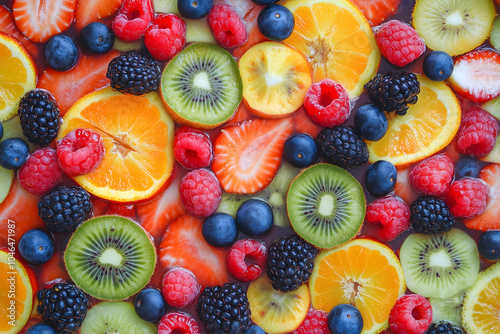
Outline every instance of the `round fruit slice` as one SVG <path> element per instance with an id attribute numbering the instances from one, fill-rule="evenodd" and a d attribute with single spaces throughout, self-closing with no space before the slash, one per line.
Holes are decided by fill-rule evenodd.
<path id="1" fill-rule="evenodd" d="M 350 304 L 357 307 L 363 318 L 363 334 L 379 333 L 388 327 L 388 320 L 390 312 L 398 297 L 405 293 L 406 287 L 401 265 L 397 257 L 391 249 L 382 243 L 368 239 L 355 239 L 335 249 L 324 251 L 315 258 L 315 265 L 309 283 L 312 304 L 314 308 L 328 312 L 338 304 Z"/>
<path id="2" fill-rule="evenodd" d="M 88 220 L 78 227 L 68 243 L 64 256 L 65 265 L 70 276 L 76 285 L 93 297 L 108 300 L 122 300 L 140 291 L 149 281 L 154 271 L 156 263 L 156 253 L 155 248 L 145 230 L 137 224 L 130 220 L 119 216 L 103 216 Z"/>
<path id="3" fill-rule="evenodd" d="M 295 24 L 293 32 L 284 42 L 301 52 L 307 59 L 313 70 L 313 81 L 318 82 L 325 78 L 332 79 L 342 84 L 348 92 L 351 99 L 360 95 L 364 86 L 377 72 L 381 56 L 370 25 L 360 10 L 348 0 L 289 0 L 283 4 L 294 14 Z"/>
<path id="4" fill-rule="evenodd" d="M 424 76 L 418 75 L 417 77 L 420 84 L 420 90 L 417 103 L 409 107 L 407 114 L 403 116 L 393 115 L 388 115 L 388 129 L 386 133 L 380 140 L 375 142 L 367 141 L 370 163 L 379 160 L 386 160 L 397 166 L 416 162 L 432 155 L 445 147 L 451 142 L 459 128 L 461 119 L 461 109 L 458 99 L 451 89 L 444 82 L 434 82 Z"/>
<path id="5" fill-rule="evenodd" d="M 170 176 L 174 164 L 173 147 L 174 123 L 166 111 L 157 93 L 150 93 L 143 96 L 136 96 L 117 92 L 108 87 L 85 96 L 76 102 L 65 115 L 57 140 L 61 139 L 69 132 L 77 128 L 88 128 L 99 132 L 104 141 L 105 155 L 99 166 L 90 173 L 75 177 L 74 180 L 91 193 L 101 198 L 119 202 L 129 202 L 149 198 L 159 190 Z"/>
<path id="6" fill-rule="evenodd" d="M 334 165 L 326 164 L 317 164 L 304 170 L 294 179 L 290 185 L 286 200 L 287 210 L 291 225 L 297 234 L 310 243 L 321 248 L 331 248 L 346 242 L 354 237 L 360 229 L 364 221 L 366 205 L 363 189 L 357 180 L 346 170 Z"/>

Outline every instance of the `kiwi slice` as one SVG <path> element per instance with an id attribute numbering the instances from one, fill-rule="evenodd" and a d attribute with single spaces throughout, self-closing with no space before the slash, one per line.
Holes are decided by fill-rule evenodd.
<path id="1" fill-rule="evenodd" d="M 302 171 L 291 183 L 287 196 L 287 211 L 292 226 L 296 233 L 311 244 L 321 248 L 331 248 L 346 242 L 355 236 L 361 228 L 365 215 L 366 203 L 362 187 L 356 179 L 343 168 L 333 165 L 322 163 L 312 166 Z"/>
<path id="2" fill-rule="evenodd" d="M 478 250 L 475 241 L 464 232 L 458 229 L 451 229 L 450 231 L 434 235 L 412 234 L 405 239 L 400 250 L 400 258 L 408 289 L 425 297 L 449 298 L 457 294 L 462 290 L 472 285 L 475 281 L 479 271 L 480 263 Z"/>
<path id="3" fill-rule="evenodd" d="M 500 17 L 497 16 L 495 20 L 494 21 L 490 34 L 490 44 L 498 51 L 500 51 Z"/>
<path id="4" fill-rule="evenodd" d="M 89 310 L 86 317 L 81 326 L 81 334 L 135 334 L 153 334 L 158 332 L 156 326 L 141 319 L 136 313 L 132 304 L 127 302 L 115 301 L 109 301 L 105 302 L 102 302 L 96 305 Z"/>
<path id="5" fill-rule="evenodd" d="M 441 321 L 447 321 L 461 327 L 462 323 L 461 315 L 464 297 L 465 295 L 465 290 L 463 290 L 457 294 L 453 296 L 448 298 L 444 298 L 430 297 L 429 299 L 432 309 L 432 319 L 434 323 L 438 323 Z"/>
<path id="6" fill-rule="evenodd" d="M 217 127 L 232 118 L 242 99 L 242 82 L 237 63 L 229 52 L 220 47 L 209 43 L 199 42 L 190 45 L 174 57 L 167 65 L 162 73 L 160 95 L 165 106 L 173 118 L 179 123 L 209 129 Z"/>
<path id="7" fill-rule="evenodd" d="M 151 240 L 143 228 L 134 222 L 126 218 L 118 216 L 101 216 L 89 220 L 80 225 L 72 236 L 67 246 L 64 256 L 65 265 L 70 276 L 76 285 L 93 297 L 108 300 L 120 300 L 125 299 L 141 290 L 149 281 L 154 271 L 156 263 L 156 252 Z"/>
<path id="8" fill-rule="evenodd" d="M 445 52 L 452 56 L 462 54 L 472 50 L 482 44 L 487 39 L 494 19 L 496 14 L 495 7 L 492 0 L 417 0 L 413 13 L 413 24 L 418 33 L 424 40 L 428 47 L 434 50 L 440 50 Z"/>

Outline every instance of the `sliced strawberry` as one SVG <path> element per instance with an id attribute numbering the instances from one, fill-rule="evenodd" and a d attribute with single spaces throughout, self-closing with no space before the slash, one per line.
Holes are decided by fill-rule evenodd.
<path id="1" fill-rule="evenodd" d="M 13 0 L 13 13 L 15 20 L 17 26 L 22 33 L 33 42 L 44 42 L 52 36 L 60 33 L 66 30 L 72 23 L 74 19 L 74 13 L 77 7 L 78 0 L 46 0 L 42 1 L 26 0 Z"/>
<path id="2" fill-rule="evenodd" d="M 363 13 L 366 17 L 372 26 L 376 26 L 382 23 L 389 17 L 396 13 L 400 4 L 401 0 L 351 0 Z"/>
<path id="3" fill-rule="evenodd" d="M 39 53 L 38 47 L 34 44 L 21 33 L 15 24 L 14 18 L 10 11 L 4 6 L 0 5 L 0 32 L 15 38 L 26 48 L 33 58 L 37 58 Z"/>
<path id="4" fill-rule="evenodd" d="M 249 111 L 247 107 L 242 103 L 241 103 L 233 118 L 224 125 L 227 126 L 234 125 L 256 118 Z"/>
<path id="5" fill-rule="evenodd" d="M 321 131 L 322 127 L 317 124 L 309 117 L 305 111 L 304 106 L 295 112 L 293 117 L 294 121 L 294 128 L 296 133 L 307 133 L 313 137 L 313 138 L 317 136 L 317 134 Z"/>
<path id="6" fill-rule="evenodd" d="M 265 188 L 271 182 L 279 168 L 281 161 L 284 142 L 293 133 L 293 119 L 290 117 L 282 119 L 256 119 L 222 129 L 214 144 L 214 157 L 212 168 L 225 192 L 245 194 L 255 193 Z"/>
<path id="7" fill-rule="evenodd" d="M 221 285 L 228 281 L 229 275 L 226 269 L 226 250 L 210 246 L 204 239 L 202 231 L 203 220 L 189 215 L 183 215 L 170 223 L 167 228 L 162 241 L 159 247 L 159 257 L 161 265 L 166 268 L 176 266 L 183 267 L 192 271 L 195 275 L 201 286 L 210 286 Z"/>
<path id="8" fill-rule="evenodd" d="M 114 15 L 120 8 L 124 0 L 87 0 L 83 1 L 79 1 L 78 7 L 76 11 L 76 19 L 75 21 L 77 30 L 80 30 L 90 23 L 98 20 L 104 18 Z"/>
<path id="9" fill-rule="evenodd" d="M 410 183 L 408 174 L 410 168 L 407 167 L 403 169 L 398 169 L 397 174 L 397 181 L 394 190 L 395 194 L 402 199 L 408 204 L 410 204 L 419 196 L 414 190 Z"/>

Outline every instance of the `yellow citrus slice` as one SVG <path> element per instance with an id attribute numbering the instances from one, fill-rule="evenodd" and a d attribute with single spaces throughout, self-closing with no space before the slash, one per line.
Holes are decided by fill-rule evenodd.
<path id="1" fill-rule="evenodd" d="M 91 193 L 105 199 L 122 202 L 136 201 L 149 198 L 159 190 L 171 174 L 174 162 L 173 148 L 174 123 L 165 109 L 157 93 L 153 92 L 142 96 L 125 95 L 108 87 L 86 95 L 76 102 L 66 113 L 57 139 L 61 139 L 69 132 L 78 128 L 88 128 L 99 132 L 104 141 L 105 155 L 99 166 L 93 172 L 75 177 L 74 180 Z"/>
<path id="2" fill-rule="evenodd" d="M 368 141 L 369 159 L 372 163 L 378 160 L 386 160 L 397 166 L 412 163 L 428 157 L 444 148 L 451 142 L 459 128 L 461 119 L 461 107 L 455 94 L 445 83 L 432 81 L 424 76 L 418 74 L 417 78 L 420 83 L 420 90 L 417 103 L 409 107 L 406 115 L 400 116 L 392 113 L 387 115 L 389 123 L 387 132 L 379 141 L 373 142 Z"/>
<path id="3" fill-rule="evenodd" d="M 20 100 L 25 93 L 36 87 L 36 72 L 35 65 L 31 57 L 24 47 L 15 39 L 4 34 L 0 33 L 0 121 L 6 120 L 13 116 L 17 111 Z"/>
<path id="4" fill-rule="evenodd" d="M 377 72 L 381 57 L 370 24 L 360 10 L 348 0 L 288 0 L 284 4 L 294 15 L 295 24 L 293 32 L 284 42 L 300 51 L 309 62 L 313 70 L 313 81 L 318 82 L 325 78 L 332 79 L 342 84 L 348 91 L 350 98 L 355 98 L 361 94 L 364 84 L 370 80 Z"/>
<path id="5" fill-rule="evenodd" d="M 354 239 L 337 248 L 321 252 L 316 258 L 314 269 L 309 282 L 312 304 L 314 308 L 328 312 L 338 304 L 350 304 L 356 306 L 362 315 L 364 323 L 363 334 L 379 333 L 388 327 L 389 314 L 398 297 L 405 293 L 406 287 L 401 265 L 397 257 L 389 247 L 379 242 L 369 239 Z"/>

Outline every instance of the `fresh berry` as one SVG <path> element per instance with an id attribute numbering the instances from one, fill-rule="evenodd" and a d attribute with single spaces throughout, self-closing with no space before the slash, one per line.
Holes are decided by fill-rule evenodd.
<path id="1" fill-rule="evenodd" d="M 278 2 L 280 0 L 253 0 L 251 1 L 258 5 L 265 6 L 273 4 Z"/>
<path id="2" fill-rule="evenodd" d="M 224 213 L 215 213 L 207 218 L 204 222 L 202 232 L 206 242 L 212 246 L 217 247 L 227 247 L 231 246 L 235 242 L 237 238 L 239 233 L 238 228 L 235 221 L 233 217 L 228 214 Z"/>
<path id="3" fill-rule="evenodd" d="M 454 171 L 453 163 L 447 155 L 443 154 L 444 155 L 436 155 L 419 162 L 410 169 L 409 178 L 411 184 L 414 190 L 420 194 L 436 196 L 444 196 L 448 190 L 453 179 Z"/>
<path id="4" fill-rule="evenodd" d="M 173 307 L 182 308 L 192 303 L 198 296 L 201 288 L 195 276 L 190 270 L 180 267 L 174 267 L 166 272 L 162 280 L 162 294 L 167 304 Z"/>
<path id="5" fill-rule="evenodd" d="M 363 328 L 363 319 L 359 311 L 355 306 L 348 304 L 339 304 L 332 309 L 328 314 L 327 321 L 328 327 L 331 334 L 360 334 Z"/>
<path id="6" fill-rule="evenodd" d="M 123 4 L 114 19 L 112 25 L 112 29 L 116 36 L 122 40 L 127 42 L 134 41 L 142 37 L 150 24 L 153 20 L 154 15 L 153 2 L 152 0 L 124 0 Z"/>
<path id="7" fill-rule="evenodd" d="M 274 220 L 272 208 L 265 201 L 258 199 L 247 199 L 238 209 L 236 215 L 236 223 L 240 231 L 251 237 L 259 237 L 268 234 L 274 225 Z"/>
<path id="8" fill-rule="evenodd" d="M 48 325 L 44 323 L 37 323 L 32 326 L 26 331 L 26 334 L 56 334 L 55 330 L 51 327 Z"/>
<path id="9" fill-rule="evenodd" d="M 489 261 L 500 261 L 500 230 L 490 230 L 492 231 L 487 231 L 480 236 L 478 240 L 478 251 L 482 257 Z"/>
<path id="10" fill-rule="evenodd" d="M 3 131 L 3 126 L 0 122 L 0 140 L 2 138 L 4 130 Z"/>
<path id="11" fill-rule="evenodd" d="M 206 169 L 198 169 L 186 173 L 182 179 L 180 185 L 180 192 L 181 200 L 187 212 L 198 217 L 207 217 L 213 214 L 217 209 L 222 197 L 222 191 L 219 182 L 213 173 Z"/>
<path id="12" fill-rule="evenodd" d="M 434 81 L 443 81 L 449 78 L 453 71 L 454 65 L 453 58 L 445 52 L 441 51 L 433 51 L 425 57 L 423 64 L 423 70 L 425 75 L 430 79 Z"/>
<path id="13" fill-rule="evenodd" d="M 157 14 L 153 22 L 145 32 L 145 44 L 149 52 L 156 60 L 165 61 L 171 58 L 183 49 L 186 41 L 186 24 L 183 19 L 174 14 Z"/>
<path id="14" fill-rule="evenodd" d="M 174 143 L 174 157 L 184 168 L 191 169 L 195 169 L 207 167 L 211 164 L 213 156 L 212 147 L 212 143 L 209 136 L 203 132 L 187 126 L 183 126 L 175 132 Z"/>
<path id="15" fill-rule="evenodd" d="M 445 321 L 441 321 L 438 323 L 432 323 L 429 327 L 425 334 L 463 334 L 463 332 L 461 328 L 449 322 Z"/>
<path id="16" fill-rule="evenodd" d="M 163 316 L 166 310 L 166 304 L 161 292 L 159 290 L 152 288 L 148 288 L 140 291 L 135 297 L 134 303 L 134 307 L 135 311 L 140 318 L 146 321 L 155 323 L 159 321 Z"/>
<path id="17" fill-rule="evenodd" d="M 57 156 L 62 170 L 70 177 L 87 174 L 91 172 L 98 167 L 104 156 L 104 143 L 99 133 L 93 130 L 78 128 L 66 134 L 63 139 L 57 142 Z"/>
<path id="18" fill-rule="evenodd" d="M 81 38 L 82 44 L 85 48 L 87 50 L 95 54 L 102 54 L 108 52 L 113 47 L 114 39 L 114 35 L 112 31 L 109 27 L 102 23 L 98 22 L 93 22 L 85 26 L 81 31 Z"/>
<path id="19" fill-rule="evenodd" d="M 227 268 L 230 274 L 237 279 L 243 282 L 248 282 L 257 279 L 265 268 L 266 262 L 266 248 L 263 244 L 256 240 L 248 239 L 241 239 L 236 242 L 227 253 Z M 252 260 L 248 262 L 248 258 Z"/>
<path id="20" fill-rule="evenodd" d="M 328 313 L 321 310 L 317 310 L 311 307 L 308 312 L 305 318 L 300 325 L 292 334 L 330 334 L 327 321 Z"/>
<path id="21" fill-rule="evenodd" d="M 455 167 L 455 173 L 454 175 L 455 179 L 459 179 L 467 177 L 474 178 L 478 178 L 481 170 L 484 166 L 483 162 L 471 156 L 463 156 L 456 162 Z"/>
<path id="22" fill-rule="evenodd" d="M 377 225 L 376 236 L 379 240 L 386 242 L 393 240 L 400 234 L 408 229 L 410 225 L 410 208 L 403 200 L 396 196 L 392 195 L 381 198 L 379 198 L 367 205 L 365 219 L 372 225 Z"/>
<path id="23" fill-rule="evenodd" d="M 256 325 L 252 325 L 242 334 L 266 334 L 266 332 L 260 327 Z"/>
<path id="24" fill-rule="evenodd" d="M 379 197 L 384 196 L 394 190 L 397 179 L 397 172 L 396 168 L 393 164 L 388 161 L 382 160 L 378 160 L 367 168 L 364 180 L 366 188 L 370 194 Z"/>
<path id="25" fill-rule="evenodd" d="M 6 169 L 12 170 L 20 168 L 24 164 L 28 158 L 29 154 L 29 150 L 28 146 L 25 141 L 20 138 L 15 137 L 13 138 L 8 138 L 0 142 L 0 166 Z"/>
<path id="26" fill-rule="evenodd" d="M 225 48 L 232 48 L 241 45 L 246 41 L 247 37 L 246 27 L 243 21 L 232 7 L 223 3 L 219 3 L 214 5 L 207 17 L 207 20 L 213 35 L 219 45 Z"/>
<path id="27" fill-rule="evenodd" d="M 213 6 L 213 0 L 177 0 L 177 7 L 179 11 L 182 16 L 188 19 L 200 19 L 208 15 Z"/>
<path id="28" fill-rule="evenodd" d="M 50 148 L 44 148 L 42 149 L 38 149 L 31 153 L 29 157 L 20 169 L 18 173 L 18 179 L 20 184 L 23 188 L 31 193 L 38 195 L 41 195 L 55 187 L 58 184 L 62 177 L 63 173 L 58 161 L 56 151 Z"/>
<path id="29" fill-rule="evenodd" d="M 350 116 L 351 111 L 348 93 L 342 85 L 330 79 L 323 79 L 322 81 L 312 84 L 306 94 L 304 100 L 304 107 L 309 117 L 315 122 L 324 127 L 332 127 L 343 124 Z"/>
<path id="30" fill-rule="evenodd" d="M 384 136 L 387 131 L 388 127 L 388 121 L 385 113 L 378 108 L 373 104 L 367 104 L 362 106 L 356 111 L 355 116 L 354 123 L 356 129 L 363 138 L 370 141 L 378 141 Z"/>
<path id="31" fill-rule="evenodd" d="M 361 10 L 368 20 L 373 27 L 380 25 L 384 21 L 389 17 L 395 14 L 398 10 L 401 0 L 353 0 L 352 2 Z"/>
<path id="32" fill-rule="evenodd" d="M 481 157 L 486 155 L 492 151 L 495 145 L 499 129 L 498 121 L 489 113 L 485 110 L 475 106 L 470 108 L 464 113 L 457 136 L 457 146 L 460 154 L 465 154 L 472 155 L 477 157 Z"/>
<path id="33" fill-rule="evenodd" d="M 315 163 L 318 158 L 318 152 L 315 141 L 309 134 L 305 133 L 296 133 L 291 136 L 285 141 L 283 154 L 286 160 L 289 164 L 295 167 L 300 168 L 307 167 Z"/>
<path id="34" fill-rule="evenodd" d="M 21 256 L 28 264 L 35 265 L 40 265 L 46 263 L 53 256 L 54 250 L 54 238 L 44 231 L 40 229 L 34 229 L 25 233 L 21 238 L 18 245 L 19 252 Z"/>
<path id="35" fill-rule="evenodd" d="M 15 23 L 14 17 L 9 9 L 2 5 L 0 8 L 0 33 L 11 36 L 21 43 L 27 50 L 30 54 L 33 59 L 38 58 L 39 52 L 38 46 L 23 35 L 17 27 Z"/>
<path id="36" fill-rule="evenodd" d="M 395 334 L 424 334 L 432 322 L 432 309 L 429 301 L 420 295 L 416 294 L 408 294 L 400 297 L 398 299 L 390 312 L 389 321 L 391 332 Z"/>
<path id="37" fill-rule="evenodd" d="M 471 218 L 477 216 L 483 212 L 487 204 L 489 190 L 487 185 L 482 181 L 478 179 L 468 178 L 462 178 L 464 179 L 457 180 L 452 183 L 448 192 L 446 195 L 446 201 L 453 216 L 460 218 Z"/>
<path id="38" fill-rule="evenodd" d="M 295 23 L 293 15 L 289 9 L 279 4 L 273 4 L 265 7 L 260 13 L 257 19 L 258 28 L 265 37 L 271 40 L 278 41 L 282 41 L 290 36 L 293 31 Z"/>
<path id="39" fill-rule="evenodd" d="M 59 34 L 51 37 L 49 39 L 44 46 L 44 50 L 45 60 L 49 66 L 55 70 L 60 71 L 67 71 L 74 67 L 78 60 L 78 50 L 74 41 L 69 37 L 65 35 Z"/>
<path id="40" fill-rule="evenodd" d="M 176 311 L 166 313 L 160 321 L 158 329 L 158 334 L 201 334 L 200 328 L 196 320 L 187 313 Z"/>
<path id="41" fill-rule="evenodd" d="M 76 11 L 75 23 L 78 30 L 80 30 L 91 23 L 99 20 L 105 18 L 109 17 L 115 14 L 120 8 L 125 0 L 109 0 L 105 1 L 99 0 L 87 0 L 85 1 L 79 1 Z"/>
<path id="42" fill-rule="evenodd" d="M 411 215 L 410 220 L 416 233 L 432 234 L 436 234 L 449 231 L 452 227 L 455 221 L 454 218 L 450 212 L 449 208 L 445 201 L 439 198 L 430 196 L 420 196 L 410 205 Z"/>

